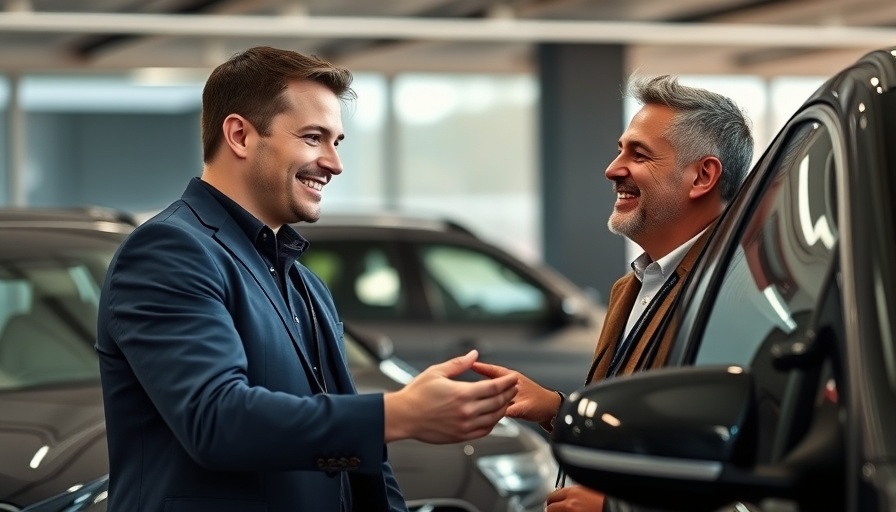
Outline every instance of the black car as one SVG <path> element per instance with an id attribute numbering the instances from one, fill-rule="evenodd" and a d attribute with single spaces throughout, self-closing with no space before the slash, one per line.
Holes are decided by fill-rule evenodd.
<path id="1" fill-rule="evenodd" d="M 896 47 L 871 53 L 827 81 L 786 124 L 756 165 L 740 193 L 719 224 L 674 313 L 682 319 L 669 368 L 601 382 L 576 392 L 558 413 L 554 451 L 572 479 L 628 501 L 669 510 L 711 510 L 733 504 L 743 509 L 777 511 L 896 511 L 896 73 Z"/>
<path id="2" fill-rule="evenodd" d="M 315 224 L 300 223 L 294 227 L 312 243 L 300 260 L 327 283 L 344 318 L 356 325 L 385 333 L 393 340 L 397 355 L 419 369 L 477 348 L 481 360 L 517 370 L 548 388 L 570 392 L 582 385 L 605 314 L 605 308 L 584 291 L 547 266 L 527 263 L 452 221 L 390 213 L 349 214 L 327 213 Z"/>
<path id="3" fill-rule="evenodd" d="M 106 504 L 108 461 L 98 365 L 94 345 L 99 289 L 111 256 L 133 225 L 126 217 L 108 210 L 48 210 L 0 209 L 0 512 L 26 510 L 33 512 L 105 511 Z M 505 419 L 488 436 L 471 442 L 436 446 L 411 440 L 390 444 L 390 458 L 397 478 L 412 510 L 438 512 L 518 512 L 540 510 L 556 469 L 548 444 L 538 435 L 514 421 Z M 391 356 L 389 341 L 346 325 L 346 350 L 350 368 L 360 391 L 396 390 L 415 373 L 406 363 Z"/>

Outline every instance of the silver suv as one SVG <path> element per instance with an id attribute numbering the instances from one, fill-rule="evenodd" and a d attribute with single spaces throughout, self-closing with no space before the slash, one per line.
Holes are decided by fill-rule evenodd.
<path id="1" fill-rule="evenodd" d="M 108 461 L 97 355 L 94 348 L 99 290 L 112 254 L 134 225 L 127 217 L 105 209 L 67 210 L 0 209 L 0 511 L 57 512 L 104 512 L 106 507 Z M 390 460 L 411 511 L 446 512 L 530 512 L 541 509 L 557 468 L 546 441 L 514 420 L 503 419 L 488 436 L 464 444 L 430 445 L 411 440 L 390 444 Z M 414 373 L 407 364 L 392 356 L 388 341 L 346 325 L 345 339 L 348 364 L 360 392 L 398 389 Z"/>
<path id="2" fill-rule="evenodd" d="M 478 348 L 482 360 L 516 369 L 548 388 L 569 392 L 582 386 L 606 310 L 579 287 L 546 266 L 528 264 L 453 222 L 391 214 L 354 215 L 326 213 L 317 224 L 296 224 L 295 228 L 312 243 L 300 261 L 325 280 L 345 321 L 386 334 L 393 341 L 396 355 L 419 369 Z"/>

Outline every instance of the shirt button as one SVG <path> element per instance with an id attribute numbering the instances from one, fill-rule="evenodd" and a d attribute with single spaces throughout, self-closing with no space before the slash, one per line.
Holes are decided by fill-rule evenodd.
<path id="1" fill-rule="evenodd" d="M 646 306 L 650 301 L 650 297 L 648 296 L 644 296 L 641 301 L 641 304 Z"/>
<path id="2" fill-rule="evenodd" d="M 276 273 L 276 272 L 275 268 L 271 266 L 270 268 L 269 266 L 269 271 L 272 273 Z"/>
<path id="3" fill-rule="evenodd" d="M 299 323 L 299 320 L 297 316 L 294 316 L 294 321 L 297 323 Z"/>

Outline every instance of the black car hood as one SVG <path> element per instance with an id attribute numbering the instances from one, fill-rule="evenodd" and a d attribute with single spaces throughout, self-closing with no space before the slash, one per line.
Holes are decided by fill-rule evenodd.
<path id="1" fill-rule="evenodd" d="M 0 503 L 10 503 L 21 506 L 37 502 L 63 492 L 75 485 L 86 483 L 109 472 L 101 389 L 97 381 L 75 385 L 68 383 L 63 387 L 46 387 L 0 392 Z"/>

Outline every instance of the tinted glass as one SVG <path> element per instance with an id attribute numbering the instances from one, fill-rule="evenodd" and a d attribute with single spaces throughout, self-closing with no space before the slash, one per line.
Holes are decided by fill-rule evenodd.
<path id="1" fill-rule="evenodd" d="M 401 276 L 394 257 L 383 245 L 360 242 L 336 242 L 314 241 L 310 249 L 302 255 L 300 261 L 323 280 L 328 285 L 338 309 L 345 318 L 362 319 L 388 319 L 401 317 L 406 314 L 406 309 Z"/>
<path id="2" fill-rule="evenodd" d="M 425 273 L 424 282 L 427 286 L 427 296 L 433 306 L 434 317 L 445 320 L 500 321 L 534 321 L 546 319 L 548 312 L 548 302 L 544 292 L 513 269 L 487 254 L 461 247 L 442 245 L 429 245 L 420 248 L 420 256 Z"/>
<path id="3" fill-rule="evenodd" d="M 834 269 L 838 234 L 835 218 L 834 174 L 838 164 L 834 157 L 830 132 L 820 123 L 805 123 L 794 128 L 772 167 L 765 172 L 763 189 L 747 208 L 736 210 L 741 222 L 737 230 L 721 237 L 734 247 L 724 269 L 724 278 L 717 291 L 706 296 L 712 305 L 696 357 L 695 365 L 732 364 L 750 368 L 756 380 L 756 398 L 759 429 L 757 457 L 759 461 L 779 460 L 803 435 L 813 417 L 836 401 L 836 389 L 827 390 L 831 370 L 795 371 L 777 367 L 774 347 L 794 347 L 807 341 L 808 331 L 817 330 L 812 337 L 833 336 L 831 328 L 821 329 L 814 313 L 825 306 L 828 325 L 834 322 L 837 286 L 830 278 Z"/>
<path id="4" fill-rule="evenodd" d="M 776 339 L 783 340 L 800 334 L 817 303 L 834 256 L 837 234 L 834 210 L 833 172 L 834 168 L 831 140 L 827 129 L 816 123 L 808 123 L 799 127 L 778 162 L 755 209 L 751 212 L 728 264 L 723 283 L 717 293 L 696 360 L 697 364 L 736 364 L 748 366 L 763 343 Z"/>
<path id="5" fill-rule="evenodd" d="M 93 346 L 96 332 L 97 303 L 102 280 L 109 262 L 119 242 L 119 238 L 101 234 L 60 230 L 0 229 L 0 389 L 15 389 L 29 386 L 98 378 L 98 364 Z"/>

